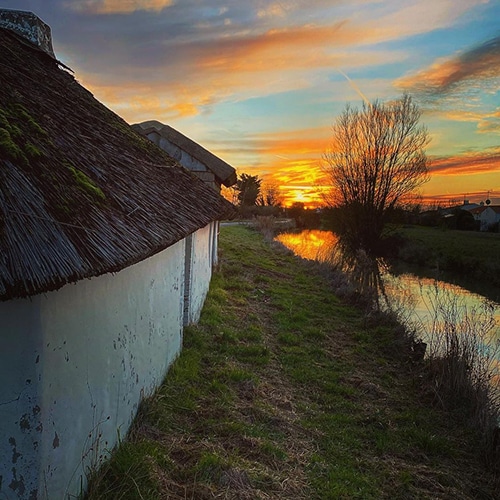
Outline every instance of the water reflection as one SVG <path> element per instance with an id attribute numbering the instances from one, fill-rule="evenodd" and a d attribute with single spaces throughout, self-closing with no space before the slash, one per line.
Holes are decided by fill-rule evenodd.
<path id="1" fill-rule="evenodd" d="M 299 233 L 282 233 L 276 236 L 276 240 L 280 242 L 299 256 L 307 259 L 330 263 L 332 260 L 332 251 L 336 246 L 339 239 L 337 235 L 329 231 L 313 230 L 304 230 Z"/>
<path id="2" fill-rule="evenodd" d="M 463 324 L 463 329 L 488 331 L 488 344 L 500 342 L 500 304 L 488 300 L 484 297 L 451 283 L 439 280 L 419 277 L 409 272 L 397 275 L 391 274 L 388 267 L 383 260 L 371 258 L 362 251 L 354 252 L 347 251 L 339 237 L 328 231 L 306 230 L 299 233 L 284 233 L 277 236 L 277 240 L 301 257 L 328 263 L 345 271 L 359 291 L 372 297 L 375 305 L 382 308 L 387 307 L 396 311 L 403 322 L 416 328 L 425 341 L 429 341 L 431 336 L 435 336 L 451 319 L 445 316 L 453 314 L 459 325 Z M 486 318 L 490 318 L 495 324 L 486 324 Z"/>
<path id="3" fill-rule="evenodd" d="M 355 286 L 356 290 L 376 308 L 381 308 L 381 301 L 386 301 L 385 285 L 382 276 L 382 272 L 386 267 L 382 259 L 373 259 L 364 250 L 351 251 L 337 235 L 329 231 L 313 230 L 304 230 L 299 233 L 281 233 L 275 239 L 301 257 L 329 264 L 333 267 L 339 269 L 348 276 L 350 283 Z"/>

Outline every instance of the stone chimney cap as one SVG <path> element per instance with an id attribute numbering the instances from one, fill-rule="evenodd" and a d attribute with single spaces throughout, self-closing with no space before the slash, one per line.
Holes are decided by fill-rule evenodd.
<path id="1" fill-rule="evenodd" d="M 51 28 L 32 12 L 7 9 L 0 9 L 0 27 L 13 31 L 31 42 L 54 58 L 55 56 L 52 45 Z"/>

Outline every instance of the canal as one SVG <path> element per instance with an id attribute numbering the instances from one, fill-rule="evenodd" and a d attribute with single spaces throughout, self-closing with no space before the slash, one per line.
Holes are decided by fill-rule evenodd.
<path id="1" fill-rule="evenodd" d="M 494 352 L 494 357 L 500 359 L 499 345 L 500 341 L 500 304 L 483 295 L 479 294 L 446 280 L 420 276 L 399 266 L 397 270 L 392 269 L 381 261 L 377 261 L 376 266 L 378 275 L 377 279 L 372 279 L 371 283 L 377 283 L 380 289 L 376 292 L 383 296 L 381 303 L 392 310 L 397 310 L 399 318 L 410 328 L 417 332 L 418 337 L 429 344 L 430 348 L 438 348 L 440 332 L 453 322 L 460 333 L 467 334 L 471 332 L 480 337 L 480 344 Z M 317 230 L 306 230 L 299 232 L 278 234 L 275 239 L 291 250 L 300 257 L 335 264 L 339 254 L 335 250 L 339 239 L 333 232 Z"/>

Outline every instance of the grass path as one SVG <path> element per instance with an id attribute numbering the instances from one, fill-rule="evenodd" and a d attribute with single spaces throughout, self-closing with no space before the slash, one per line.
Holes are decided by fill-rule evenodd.
<path id="1" fill-rule="evenodd" d="M 339 301 L 328 289 L 328 281 L 319 275 L 315 267 L 271 246 L 249 228 L 235 226 L 222 228 L 220 243 L 220 269 L 215 273 L 199 325 L 185 329 L 184 348 L 158 392 L 143 403 L 130 435 L 91 483 L 88 499 L 357 499 L 478 499 L 499 498 L 492 473 L 485 470 L 476 449 L 474 433 L 437 408 L 432 408 L 422 381 L 401 352 L 401 341 L 397 326 L 364 318 L 360 311 Z"/>

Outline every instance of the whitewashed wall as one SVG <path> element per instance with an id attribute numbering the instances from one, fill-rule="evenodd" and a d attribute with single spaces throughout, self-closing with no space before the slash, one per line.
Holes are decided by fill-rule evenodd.
<path id="1" fill-rule="evenodd" d="M 199 319 L 205 298 L 208 292 L 213 264 L 213 252 L 217 249 L 213 239 L 217 237 L 217 232 L 218 222 L 213 222 L 204 228 L 191 235 L 191 244 L 187 246 L 192 248 L 187 252 L 186 259 L 190 263 L 186 268 L 186 294 L 187 298 L 185 311 L 184 324 L 189 324 L 196 323 Z"/>
<path id="2" fill-rule="evenodd" d="M 57 500 L 78 493 L 87 468 L 99 463 L 115 445 L 119 436 L 124 437 L 143 396 L 149 394 L 163 379 L 169 366 L 181 349 L 185 276 L 185 239 L 157 255 L 113 275 L 105 275 L 66 286 L 57 291 L 29 299 L 0 302 L 0 498 L 44 499 Z M 199 317 L 211 275 L 211 261 L 206 250 L 210 245 L 211 224 L 193 234 L 192 273 L 191 294 L 193 317 Z"/>
<path id="3" fill-rule="evenodd" d="M 207 171 L 207 167 L 202 163 L 198 160 L 180 148 L 163 137 L 157 132 L 150 134 L 147 136 L 156 144 L 185 167 L 190 170 L 199 171 Z"/>
<path id="4" fill-rule="evenodd" d="M 490 227 L 500 220 L 500 214 L 497 214 L 491 207 L 487 207 L 480 215 L 480 227 L 481 231 L 486 231 L 490 229 Z"/>

